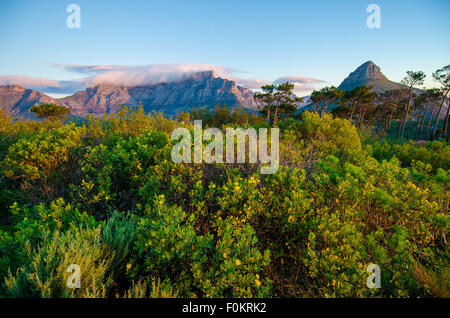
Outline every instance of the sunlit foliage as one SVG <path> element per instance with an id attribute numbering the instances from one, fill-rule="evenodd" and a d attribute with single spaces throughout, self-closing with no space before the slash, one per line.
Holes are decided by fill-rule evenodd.
<path id="1" fill-rule="evenodd" d="M 90 117 L 76 123 L 20 121 L 14 123 L 8 116 L 0 114 L 0 295 L 6 297 L 403 297 L 449 297 L 449 252 L 447 240 L 449 229 L 450 144 L 441 140 L 422 145 L 408 142 L 381 140 L 374 136 L 360 137 L 360 133 L 350 121 L 327 114 L 303 113 L 300 120 L 288 119 L 280 121 L 280 169 L 274 175 L 261 175 L 253 164 L 174 164 L 170 156 L 172 130 L 177 127 L 192 128 L 192 122 L 199 114 L 180 113 L 175 119 L 123 107 L 118 114 L 98 118 Z M 207 124 L 262 126 L 262 122 L 245 114 L 228 112 L 225 108 L 217 108 Z M 81 289 L 71 289 L 66 286 L 68 264 L 79 264 L 83 278 Z M 372 263 L 381 267 L 381 289 L 367 289 L 367 266 Z"/>

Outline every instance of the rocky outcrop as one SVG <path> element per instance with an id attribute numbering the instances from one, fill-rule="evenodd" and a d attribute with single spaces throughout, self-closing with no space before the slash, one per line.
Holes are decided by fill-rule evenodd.
<path id="1" fill-rule="evenodd" d="M 133 98 L 135 102 L 142 102 L 146 111 L 156 110 L 171 114 L 184 110 L 191 110 L 192 107 L 203 106 L 208 106 L 212 107 L 218 104 L 225 104 L 231 107 L 240 107 L 256 109 L 257 105 L 253 99 L 253 92 L 248 89 L 239 86 L 233 81 L 217 77 L 211 72 L 202 72 L 178 82 L 164 83 L 148 86 L 140 86 L 128 88 L 128 92 Z"/>
<path id="2" fill-rule="evenodd" d="M 380 93 L 389 90 L 395 89 L 399 89 L 404 87 L 403 85 L 395 82 L 390 81 L 381 71 L 379 67 L 371 61 L 368 61 L 360 66 L 353 72 L 340 84 L 339 89 L 347 91 L 351 90 L 359 86 L 365 85 L 367 86 L 374 85 L 373 91 Z"/>
<path id="3" fill-rule="evenodd" d="M 85 116 L 89 114 L 101 115 L 102 114 L 116 113 L 119 109 L 119 104 L 133 106 L 139 104 L 128 94 L 128 88 L 115 86 L 106 84 L 102 84 L 91 88 L 87 88 L 86 90 L 77 92 L 73 95 L 63 98 L 57 100 L 57 103 L 67 106 L 71 109 L 71 114 L 79 116 Z"/>
<path id="4" fill-rule="evenodd" d="M 22 116 L 25 118 L 34 118 L 34 114 L 29 111 L 32 106 L 36 104 L 51 103 L 56 103 L 56 100 L 45 94 L 32 89 L 27 89 L 18 85 L 8 85 L 4 86 L 0 86 L 0 109 L 6 110 L 6 112 L 14 117 Z"/>

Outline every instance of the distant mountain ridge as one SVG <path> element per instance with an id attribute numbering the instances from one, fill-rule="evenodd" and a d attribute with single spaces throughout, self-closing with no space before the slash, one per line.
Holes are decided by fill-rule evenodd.
<path id="1" fill-rule="evenodd" d="M 34 118 L 33 114 L 29 110 L 34 104 L 53 103 L 69 107 L 73 116 L 85 116 L 89 114 L 99 115 L 118 112 L 118 104 L 130 106 L 136 106 L 141 102 L 146 112 L 159 111 L 169 115 L 173 115 L 180 111 L 190 111 L 193 107 L 202 106 L 213 107 L 218 104 L 225 104 L 231 108 L 242 107 L 252 110 L 256 110 L 258 105 L 253 98 L 253 91 L 239 86 L 233 81 L 218 77 L 211 71 L 204 71 L 185 77 L 181 81 L 128 87 L 118 86 L 105 83 L 90 87 L 83 91 L 79 91 L 72 95 L 62 98 L 56 99 L 35 90 L 27 89 L 17 85 L 0 86 L 0 109 L 4 109 L 15 117 L 20 115 L 26 118 Z"/>
<path id="2" fill-rule="evenodd" d="M 0 86 L 0 109 L 4 109 L 15 117 L 22 116 L 26 118 L 35 118 L 29 110 L 34 104 L 53 103 L 70 107 L 72 115 L 84 117 L 89 114 L 99 115 L 118 112 L 119 104 L 135 107 L 141 102 L 145 111 L 149 112 L 155 110 L 169 115 L 173 115 L 180 111 L 189 111 L 194 107 L 202 107 L 206 106 L 213 107 L 218 104 L 225 104 L 232 108 L 242 107 L 253 111 L 257 110 L 258 104 L 253 98 L 254 94 L 251 90 L 237 85 L 234 81 L 221 78 L 216 76 L 213 71 L 204 71 L 185 76 L 179 81 L 126 87 L 104 83 L 77 92 L 70 96 L 57 99 L 32 89 L 27 89 L 17 85 Z M 347 91 L 362 85 L 374 86 L 373 91 L 380 93 L 388 90 L 405 88 L 402 84 L 390 81 L 372 61 L 368 61 L 360 66 L 354 71 L 340 84 L 338 88 Z M 303 110 L 308 109 L 309 97 L 306 95 Z"/>
<path id="3" fill-rule="evenodd" d="M 27 118 L 33 117 L 33 114 L 29 110 L 34 104 L 53 103 L 57 101 L 49 96 L 45 94 L 35 90 L 31 89 L 27 89 L 17 85 L 7 85 L 5 86 L 0 86 L 0 109 L 3 109 L 14 117 L 23 116 Z"/>
<path id="4" fill-rule="evenodd" d="M 359 86 L 363 86 L 364 85 L 369 86 L 373 85 L 374 87 L 372 91 L 379 93 L 382 93 L 388 90 L 398 89 L 405 88 L 402 84 L 391 81 L 382 73 L 380 67 L 375 64 L 371 61 L 368 61 L 360 66 L 354 71 L 340 84 L 338 88 L 345 91 L 349 91 Z"/>

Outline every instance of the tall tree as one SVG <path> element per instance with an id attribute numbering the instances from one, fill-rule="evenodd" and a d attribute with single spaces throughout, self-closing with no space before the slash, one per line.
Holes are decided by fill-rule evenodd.
<path id="1" fill-rule="evenodd" d="M 433 96 L 430 96 L 431 111 L 427 125 L 426 133 L 428 137 L 430 133 L 431 123 L 434 118 L 434 116 L 436 105 L 439 106 L 439 103 L 441 99 L 441 90 L 439 89 L 431 89 L 433 92 Z M 432 92 L 428 93 L 431 94 L 431 93 Z"/>
<path id="2" fill-rule="evenodd" d="M 267 114 L 267 120 L 272 123 L 275 127 L 280 119 L 285 118 L 292 117 L 297 110 L 298 107 L 303 100 L 303 98 L 298 97 L 293 93 L 294 85 L 288 82 L 277 85 L 268 85 L 262 87 L 263 93 L 257 93 L 254 98 L 262 103 L 263 105 L 260 110 L 262 114 Z"/>
<path id="3" fill-rule="evenodd" d="M 357 126 L 361 128 L 366 118 L 368 119 L 368 124 L 369 126 L 371 121 L 374 117 L 376 107 L 375 104 L 375 99 L 378 93 L 374 92 L 370 92 L 370 86 L 364 93 L 364 94 L 361 101 L 362 107 L 360 107 L 358 117 Z"/>
<path id="4" fill-rule="evenodd" d="M 427 90 L 417 98 L 416 102 L 418 107 L 423 110 L 422 119 L 417 121 L 416 133 L 420 139 L 422 137 L 422 133 L 424 129 L 426 119 L 428 118 L 428 122 L 427 126 L 426 135 L 428 136 L 431 123 L 434 113 L 435 107 L 440 99 L 441 94 L 439 89 L 434 88 Z M 417 134 L 417 128 L 420 124 L 419 130 Z"/>
<path id="5" fill-rule="evenodd" d="M 206 127 L 211 125 L 213 116 L 208 106 L 204 106 L 204 107 L 197 106 L 197 107 L 191 109 L 191 116 L 192 120 L 202 120 L 202 124 Z"/>
<path id="6" fill-rule="evenodd" d="M 334 114 L 340 117 L 346 117 L 353 122 L 354 116 L 356 112 L 361 106 L 372 92 L 370 92 L 373 88 L 373 86 L 368 87 L 364 85 L 363 86 L 357 87 L 350 91 L 346 91 L 343 95 L 341 99 L 337 102 L 340 106 L 333 111 L 333 115 Z"/>
<path id="7" fill-rule="evenodd" d="M 425 92 L 424 94 L 419 95 L 415 100 L 413 112 L 414 113 L 416 114 L 417 119 L 416 123 L 416 127 L 414 135 L 414 139 L 420 139 L 422 134 L 423 128 L 427 114 L 429 111 L 430 105 L 427 101 Z"/>
<path id="8" fill-rule="evenodd" d="M 247 112 L 242 108 L 238 108 L 234 109 L 231 115 L 231 122 L 234 124 L 243 125 L 248 124 L 250 120 L 250 116 L 248 112 Z"/>
<path id="9" fill-rule="evenodd" d="M 413 89 L 415 85 L 422 85 L 426 76 L 424 72 L 420 71 L 416 72 L 412 71 L 407 71 L 407 76 L 402 80 L 402 84 L 408 87 L 408 102 L 403 119 L 399 126 L 399 137 L 403 137 L 408 118 L 409 112 L 410 112 L 413 95 Z"/>
<path id="10" fill-rule="evenodd" d="M 328 86 L 330 87 L 325 87 L 319 90 L 314 90 L 311 95 L 310 99 L 314 106 L 313 111 L 319 113 L 322 117 L 322 113 L 327 110 L 330 105 L 335 102 L 338 102 L 341 97 L 344 96 L 344 92 L 333 86 Z"/>
<path id="11" fill-rule="evenodd" d="M 408 93 L 406 89 L 395 89 L 386 91 L 382 94 L 378 95 L 377 101 L 378 105 L 377 109 L 379 112 L 378 116 L 381 121 L 384 117 L 385 122 L 384 126 L 385 126 L 383 133 L 385 134 L 389 134 L 392 122 L 393 119 L 397 119 L 401 115 L 400 110 L 407 102 Z"/>
<path id="12" fill-rule="evenodd" d="M 231 120 L 231 113 L 228 107 L 224 103 L 223 107 L 219 104 L 218 104 L 214 107 L 213 114 L 211 120 L 211 127 L 221 127 L 224 125 L 228 124 Z"/>
<path id="13" fill-rule="evenodd" d="M 289 82 L 285 82 L 277 86 L 277 91 L 275 94 L 275 98 L 276 104 L 274 120 L 274 126 L 276 126 L 279 119 L 284 118 L 293 117 L 294 113 L 297 111 L 298 107 L 303 100 L 303 97 L 297 97 L 293 92 L 295 85 Z"/>
<path id="14" fill-rule="evenodd" d="M 433 78 L 441 84 L 442 100 L 440 105 L 438 114 L 436 118 L 436 122 L 435 126 L 433 130 L 433 135 L 435 134 L 439 121 L 442 111 L 444 105 L 450 90 L 450 65 L 448 65 L 438 70 L 432 74 Z M 448 140 L 448 136 L 447 136 L 449 120 L 450 110 L 450 106 L 449 104 L 446 117 L 442 136 Z"/>
<path id="15" fill-rule="evenodd" d="M 260 111 L 263 115 L 267 115 L 267 121 L 270 122 L 271 116 L 271 110 L 274 105 L 274 93 L 276 89 L 277 85 L 266 85 L 261 87 L 262 92 L 260 93 L 255 93 L 254 98 L 257 101 L 263 105 L 260 107 Z"/>

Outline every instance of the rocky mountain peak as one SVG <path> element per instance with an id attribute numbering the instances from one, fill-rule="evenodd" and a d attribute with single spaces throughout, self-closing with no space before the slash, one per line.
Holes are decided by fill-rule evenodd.
<path id="1" fill-rule="evenodd" d="M 351 73 L 347 79 L 348 80 L 358 81 L 359 80 L 367 80 L 365 81 L 372 80 L 387 80 L 386 76 L 383 75 L 381 71 L 380 67 L 379 67 L 371 61 L 368 61 L 360 66 L 353 72 Z"/>
<path id="2" fill-rule="evenodd" d="M 390 81 L 381 71 L 380 67 L 373 62 L 369 61 L 361 65 L 346 78 L 341 84 L 339 88 L 346 91 L 354 89 L 356 87 L 364 85 L 368 86 L 373 85 L 376 92 L 382 92 L 386 90 L 402 88 L 401 84 Z"/>

